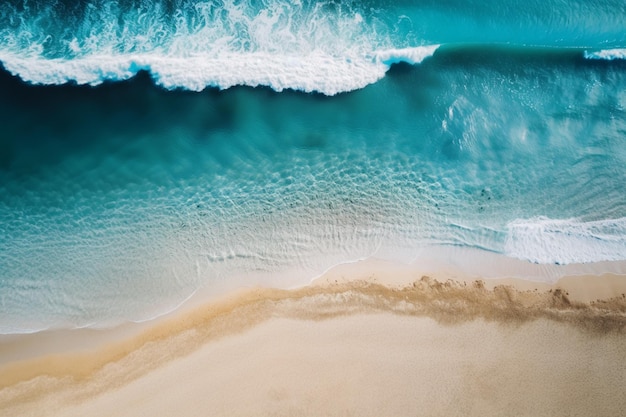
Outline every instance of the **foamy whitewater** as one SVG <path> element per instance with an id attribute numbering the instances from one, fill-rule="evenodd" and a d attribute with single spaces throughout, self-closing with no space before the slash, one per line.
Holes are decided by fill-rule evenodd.
<path id="1" fill-rule="evenodd" d="M 553 281 L 576 265 L 589 272 L 621 272 L 626 258 L 626 38 L 626 10 L 620 1 L 478 1 L 363 1 L 350 3 L 303 1 L 46 1 L 18 0 L 0 4 L 0 124 L 0 333 L 25 333 L 53 327 L 106 326 L 129 320 L 145 320 L 174 309 L 198 291 L 219 292 L 245 285 L 299 286 L 336 264 L 371 257 L 407 262 L 459 265 L 480 274 L 496 269 L 494 258 L 520 266 L 508 274 L 534 280 Z"/>

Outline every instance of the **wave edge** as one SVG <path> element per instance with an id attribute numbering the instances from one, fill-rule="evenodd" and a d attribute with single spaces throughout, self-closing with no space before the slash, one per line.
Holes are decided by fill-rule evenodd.
<path id="1" fill-rule="evenodd" d="M 310 93 L 315 92 L 330 96 L 360 89 L 381 79 L 394 63 L 405 62 L 414 65 L 433 55 L 439 45 L 376 51 L 368 55 L 335 57 L 319 52 L 303 56 L 277 55 L 259 52 L 246 54 L 226 53 L 215 57 L 197 56 L 187 57 L 161 56 L 154 54 L 124 55 L 116 56 L 107 55 L 91 56 L 72 59 L 47 59 L 39 57 L 22 57 L 11 54 L 0 54 L 0 60 L 7 71 L 29 83 L 39 85 L 58 85 L 70 83 L 95 86 L 111 81 L 125 81 L 144 71 L 150 72 L 155 83 L 166 89 L 184 89 L 192 91 L 201 91 L 209 87 L 225 89 L 240 85 L 253 87 L 266 86 L 278 92 L 289 89 Z"/>

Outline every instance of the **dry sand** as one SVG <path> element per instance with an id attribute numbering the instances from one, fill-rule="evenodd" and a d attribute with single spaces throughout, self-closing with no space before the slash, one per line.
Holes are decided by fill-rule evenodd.
<path id="1" fill-rule="evenodd" d="M 293 290 L 247 289 L 192 310 L 184 310 L 145 326 L 131 326 L 113 331 L 82 330 L 46 333 L 0 340 L 0 416 L 236 416 L 240 415 L 287 416 L 313 415 L 346 416 L 452 416 L 456 415 L 601 416 L 626 415 L 626 276 L 574 277 L 563 279 L 554 286 L 516 281 L 445 281 L 446 277 L 424 278 L 413 268 L 374 261 L 336 267 L 308 287 Z"/>

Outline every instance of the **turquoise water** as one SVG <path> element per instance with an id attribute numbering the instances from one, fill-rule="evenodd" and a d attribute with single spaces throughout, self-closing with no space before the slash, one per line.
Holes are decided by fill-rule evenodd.
<path id="1" fill-rule="evenodd" d="M 0 333 L 35 331 L 51 327 L 97 326 L 146 319 L 174 308 L 199 289 L 259 284 L 300 285 L 334 264 L 372 256 L 409 262 L 427 248 L 468 248 L 544 265 L 626 261 L 626 55 L 625 6 L 620 2 L 482 2 L 211 2 L 93 2 L 85 4 L 21 1 L 0 6 L 0 104 Z"/>

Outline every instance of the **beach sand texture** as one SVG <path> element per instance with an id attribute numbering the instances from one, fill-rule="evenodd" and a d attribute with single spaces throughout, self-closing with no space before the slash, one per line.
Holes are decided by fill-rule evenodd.
<path id="1" fill-rule="evenodd" d="M 444 281 L 429 277 L 414 277 L 415 271 L 371 261 L 333 269 L 309 286 L 291 290 L 255 288 L 242 290 L 225 298 L 177 312 L 158 321 L 124 330 L 81 330 L 44 333 L 3 340 L 0 370 L 0 415 L 5 416 L 185 416 L 242 415 L 287 416 L 313 415 L 346 416 L 452 416 L 456 415 L 601 416 L 626 415 L 626 285 L 622 276 L 568 277 L 550 288 L 516 280 L 504 281 L 509 285 L 498 285 L 498 281 Z M 51 350 L 44 341 L 54 339 L 57 343 Z M 595 295 L 606 296 L 601 300 L 587 300 Z"/>

